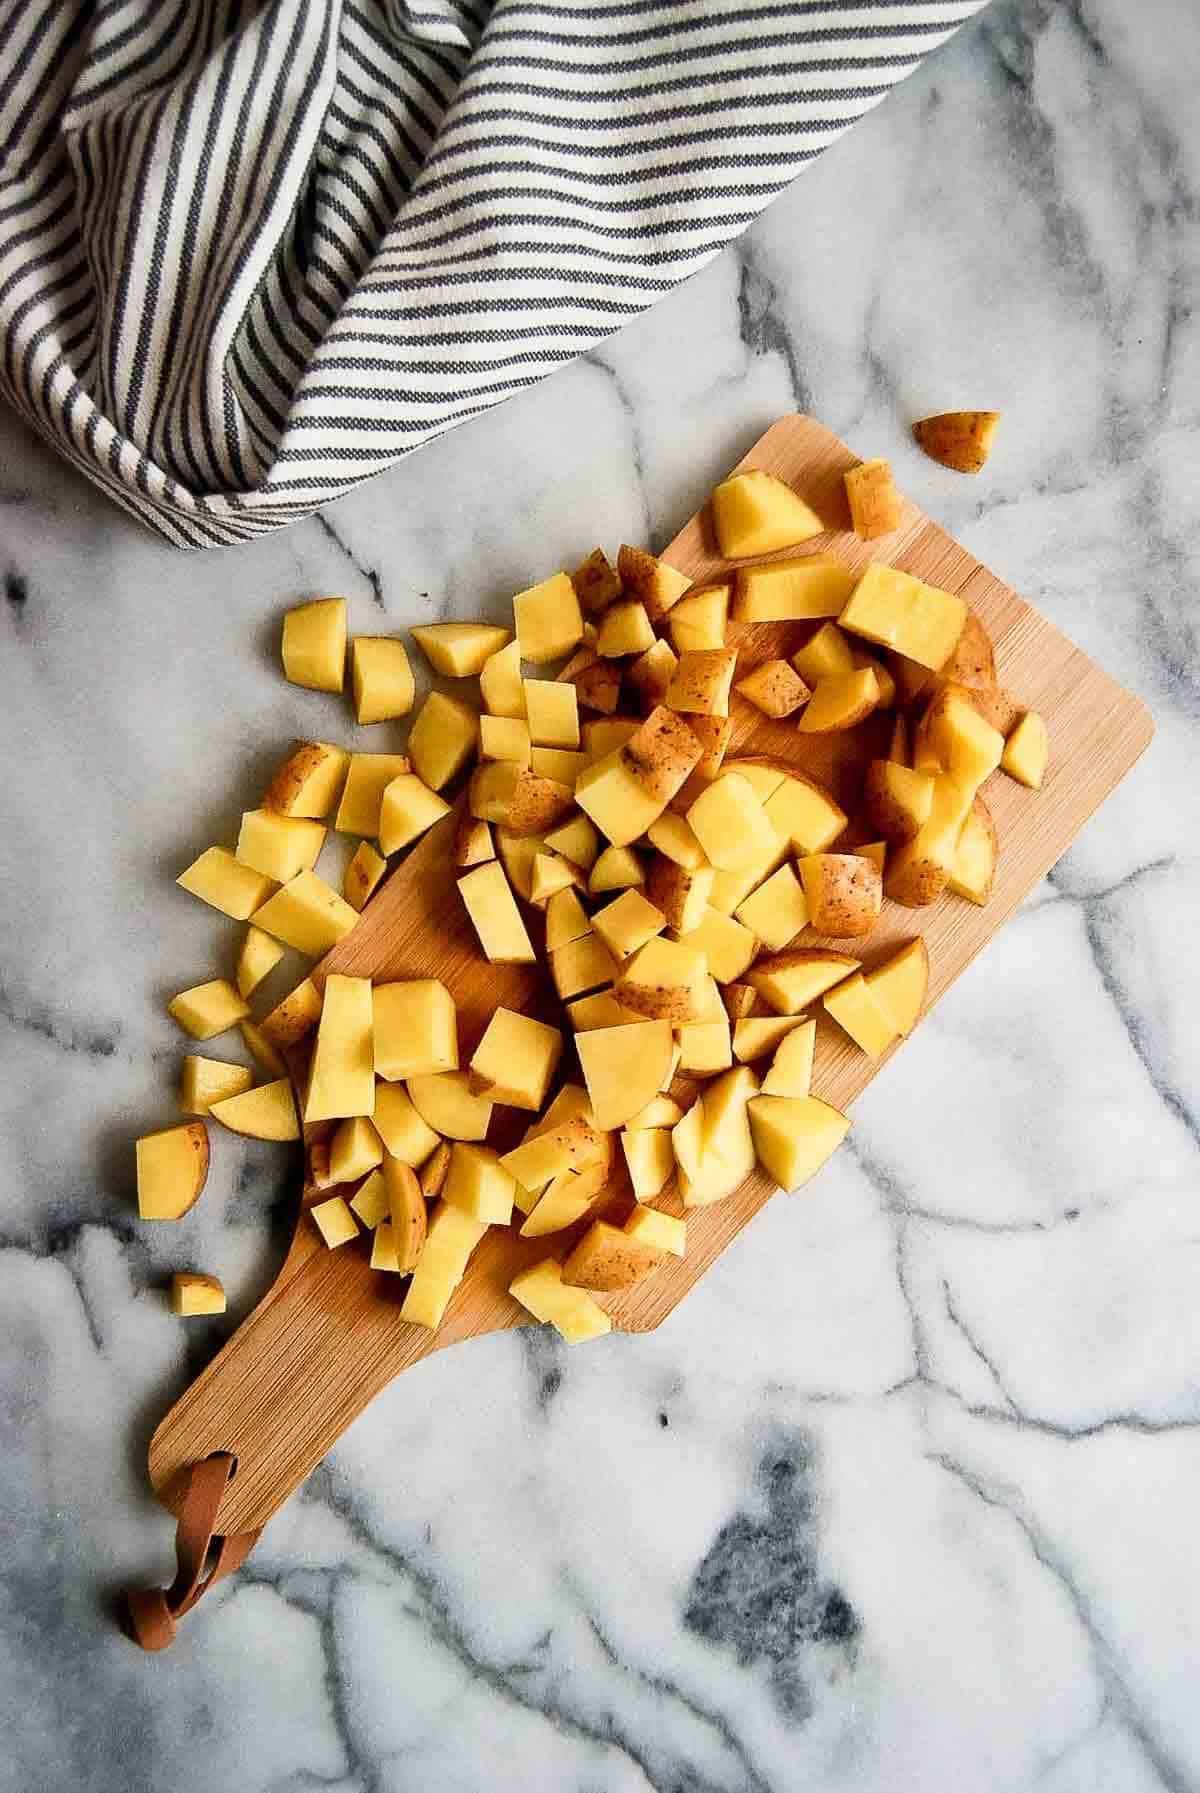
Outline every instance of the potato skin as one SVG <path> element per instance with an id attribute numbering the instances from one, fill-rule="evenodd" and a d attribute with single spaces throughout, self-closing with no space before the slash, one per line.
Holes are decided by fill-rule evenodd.
<path id="1" fill-rule="evenodd" d="M 903 906 L 917 908 L 927 906 L 937 901 L 946 889 L 950 874 L 946 867 L 935 858 L 913 855 L 909 842 L 890 859 L 885 882 L 885 893 L 889 899 Z"/>
<path id="2" fill-rule="evenodd" d="M 721 716 L 726 715 L 729 684 L 736 664 L 737 650 L 732 648 L 687 650 L 679 655 L 679 662 L 669 690 L 671 703 L 682 711 Z"/>
<path id="3" fill-rule="evenodd" d="M 327 750 L 321 743 L 307 742 L 299 745 L 278 768 L 262 800 L 262 807 L 284 814 L 290 814 L 292 805 L 307 780 L 326 758 Z M 407 760 L 403 770 L 409 770 Z"/>
<path id="4" fill-rule="evenodd" d="M 626 595 L 641 601 L 652 624 L 661 621 L 691 584 L 691 580 L 644 550 L 622 543 L 618 553 L 618 573 Z"/>
<path id="5" fill-rule="evenodd" d="M 882 898 L 882 881 L 877 863 L 854 854 L 820 854 L 809 856 L 801 862 L 802 874 L 805 867 L 812 868 L 803 879 L 809 910 L 810 924 L 816 932 L 832 938 L 861 937 L 872 929 L 880 913 Z"/>
<path id="6" fill-rule="evenodd" d="M 876 831 L 890 841 L 902 843 L 913 838 L 919 830 L 920 823 L 897 799 L 891 786 L 894 762 L 876 759 L 869 763 L 864 782 L 863 800 L 867 816 Z"/>
<path id="7" fill-rule="evenodd" d="M 968 695 L 973 705 L 986 722 L 1007 738 L 1023 713 L 1023 708 L 1005 691 L 997 686 L 989 689 L 969 689 Z"/>
<path id="8" fill-rule="evenodd" d="M 980 472 L 987 459 L 1000 413 L 992 411 L 956 411 L 934 415 L 914 422 L 912 432 L 917 443 L 930 458 L 955 471 L 972 474 Z"/>
<path id="9" fill-rule="evenodd" d="M 570 677 L 575 686 L 579 704 L 603 714 L 612 714 L 617 710 L 622 684 L 622 669 L 618 662 L 597 657 L 587 665 L 575 671 Z"/>
<path id="10" fill-rule="evenodd" d="M 574 792 L 568 787 L 522 768 L 519 772 L 505 823 L 511 834 L 528 835 L 547 832 L 574 807 Z"/>
<path id="11" fill-rule="evenodd" d="M 599 1292 L 611 1292 L 630 1286 L 664 1262 L 667 1253 L 631 1238 L 607 1223 L 595 1221 L 564 1260 L 562 1278 L 564 1283 Z"/>
<path id="12" fill-rule="evenodd" d="M 668 927 L 677 930 L 684 924 L 686 903 L 697 878 L 697 870 L 684 867 L 657 852 L 652 859 L 645 887 L 646 898 L 664 915 Z"/>
<path id="13" fill-rule="evenodd" d="M 621 581 L 602 548 L 596 547 L 570 576 L 582 609 L 593 614 L 603 611 L 621 594 Z"/>
<path id="14" fill-rule="evenodd" d="M 702 757 L 702 746 L 686 719 L 661 704 L 651 714 L 619 751 L 628 769 L 649 796 L 666 805 L 677 793 Z"/>
<path id="15" fill-rule="evenodd" d="M 699 1018 L 692 987 L 679 985 L 643 984 L 619 978 L 613 986 L 613 995 L 621 1006 L 647 1019 L 686 1023 Z"/>

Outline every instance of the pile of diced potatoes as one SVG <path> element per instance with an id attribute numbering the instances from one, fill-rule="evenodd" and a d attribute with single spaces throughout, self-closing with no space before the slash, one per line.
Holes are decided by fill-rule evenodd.
<path id="1" fill-rule="evenodd" d="M 915 909 L 949 895 L 985 903 L 996 871 L 997 837 L 980 788 L 997 767 L 1036 789 L 1047 765 L 1046 726 L 999 688 L 990 638 L 961 598 L 877 560 L 857 576 L 833 552 L 788 553 L 827 528 L 801 496 L 767 472 L 735 473 L 712 494 L 712 524 L 729 573 L 703 587 L 645 550 L 623 545 L 614 566 L 602 550 L 513 598 L 513 631 L 481 622 L 437 623 L 411 631 L 433 672 L 456 687 L 431 691 L 413 718 L 403 753 L 358 752 L 321 740 L 296 744 L 230 846 L 209 846 L 177 882 L 244 927 L 233 974 L 180 993 L 169 1013 L 198 1042 L 237 1027 L 264 1080 L 246 1067 L 193 1054 L 184 1059 L 180 1102 L 189 1122 L 138 1140 L 139 1206 L 145 1219 L 174 1219 L 192 1207 L 208 1174 L 207 1118 L 257 1139 L 309 1139 L 310 1219 L 330 1249 L 369 1234 L 371 1266 L 409 1279 L 401 1313 L 435 1329 L 487 1229 L 516 1226 L 523 1238 L 570 1236 L 510 1284 L 524 1308 L 574 1342 L 610 1329 L 599 1295 L 625 1289 L 686 1251 L 688 1212 L 730 1196 L 758 1166 L 784 1189 L 806 1182 L 846 1136 L 849 1120 L 815 1093 L 818 1003 L 861 1052 L 878 1059 L 918 1021 L 930 970 L 921 936 L 868 966 L 856 954 L 888 901 Z M 289 946 L 315 961 L 347 935 L 397 855 L 450 815 L 443 842 L 483 957 L 499 964 L 544 964 L 559 1005 L 556 1025 L 500 1006 L 463 1065 L 454 990 L 435 978 L 382 983 L 358 976 L 308 977 L 258 1019 L 249 1000 Z M 342 691 L 348 655 L 357 722 L 391 722 L 413 711 L 416 685 L 402 639 L 347 636 L 345 601 L 333 597 L 291 609 L 282 629 L 284 675 L 313 690 Z M 886 757 L 868 763 L 855 816 L 803 768 L 803 738 L 853 729 L 881 710 L 894 711 Z M 869 461 L 845 475 L 856 532 L 871 540 L 900 528 L 905 510 L 885 461 Z M 796 751 L 725 760 L 741 703 L 785 725 Z M 213 1277 L 179 1275 L 171 1298 L 179 1313 L 220 1312 L 225 1298 Z M 338 892 L 316 870 L 331 816 L 333 829 L 360 839 Z M 502 1155 L 486 1143 L 497 1105 L 531 1115 L 522 1142 Z M 623 1222 L 587 1217 L 611 1184 L 620 1153 L 631 1189 Z M 749 625 L 793 625 L 795 644 L 763 658 Z M 299 1116 L 284 1054 L 313 1035 Z"/>

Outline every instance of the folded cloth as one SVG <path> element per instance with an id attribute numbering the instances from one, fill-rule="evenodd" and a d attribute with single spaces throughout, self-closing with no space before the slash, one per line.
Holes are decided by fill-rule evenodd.
<path id="1" fill-rule="evenodd" d="M 979 0 L 282 0 L 12 0 L 0 16 L 0 388 L 30 421 L 127 510 L 182 546 L 237 542 L 293 521 L 588 349 L 706 262 L 809 162 L 983 3 Z"/>

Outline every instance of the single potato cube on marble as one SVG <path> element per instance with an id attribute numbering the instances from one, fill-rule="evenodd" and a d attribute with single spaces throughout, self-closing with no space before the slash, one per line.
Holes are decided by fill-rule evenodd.
<path id="1" fill-rule="evenodd" d="M 953 470 L 973 474 L 980 472 L 988 457 L 1001 413 L 993 411 L 960 411 L 932 415 L 914 423 L 912 427 L 914 438 L 928 457 Z"/>
<path id="2" fill-rule="evenodd" d="M 202 1120 L 197 1120 L 143 1136 L 136 1141 L 137 1198 L 140 1218 L 147 1220 L 174 1220 L 187 1213 L 195 1203 L 204 1188 L 208 1173 L 210 1156 L 207 1130 Z"/>
<path id="3" fill-rule="evenodd" d="M 583 618 L 574 586 L 566 573 L 560 573 L 514 596 L 513 607 L 521 659 L 536 664 L 544 664 L 566 656 L 578 645 L 583 633 Z"/>
<path id="4" fill-rule="evenodd" d="M 226 979 L 215 979 L 181 992 L 168 1003 L 167 1012 L 191 1037 L 203 1041 L 213 1038 L 226 1031 L 250 1013 L 249 1007 Z"/>
<path id="5" fill-rule="evenodd" d="M 336 831 L 376 838 L 379 832 L 381 803 L 384 791 L 394 778 L 410 772 L 410 762 L 406 756 L 397 754 L 356 754 L 351 755 L 341 798 L 333 825 Z"/>
<path id="6" fill-rule="evenodd" d="M 180 1090 L 180 1108 L 184 1114 L 204 1117 L 213 1103 L 241 1093 L 251 1087 L 254 1075 L 247 1067 L 201 1056 L 188 1054 L 183 1059 Z"/>
<path id="7" fill-rule="evenodd" d="M 535 1112 L 542 1107 L 563 1050 L 563 1037 L 560 1030 L 526 1015 L 502 1007 L 495 1009 L 469 1064 L 473 1079 L 490 1101 Z"/>
<path id="8" fill-rule="evenodd" d="M 326 742 L 301 742 L 277 770 L 263 798 L 262 806 L 286 815 L 318 819 L 326 817 L 338 799 L 351 757 L 346 750 Z"/>
<path id="9" fill-rule="evenodd" d="M 219 1279 L 209 1274 L 188 1272 L 175 1272 L 172 1277 L 170 1296 L 171 1313 L 181 1317 L 209 1316 L 224 1313 L 227 1305 L 225 1291 Z"/>
<path id="10" fill-rule="evenodd" d="M 282 635 L 282 661 L 285 678 L 296 685 L 320 691 L 339 692 L 343 689 L 347 638 L 346 605 L 343 598 L 326 598 L 294 607 L 285 614 Z"/>
<path id="11" fill-rule="evenodd" d="M 176 880 L 178 886 L 234 920 L 247 920 L 267 900 L 275 886 L 273 879 L 242 862 L 225 847 L 211 847 L 201 854 Z"/>
<path id="12" fill-rule="evenodd" d="M 310 1216 L 327 1248 L 336 1249 L 357 1236 L 359 1231 L 358 1223 L 343 1197 L 336 1196 L 314 1205 L 308 1211 Z"/>
<path id="13" fill-rule="evenodd" d="M 415 683 L 404 644 L 399 638 L 358 636 L 351 642 L 351 675 L 356 721 L 362 726 L 399 718 L 409 713 L 415 700 Z"/>
<path id="14" fill-rule="evenodd" d="M 277 884 L 285 884 L 300 871 L 310 870 L 315 866 L 326 837 L 326 825 L 315 820 L 283 816 L 269 809 L 263 808 L 242 813 L 236 852 L 237 860 Z"/>
<path id="15" fill-rule="evenodd" d="M 479 675 L 489 659 L 503 650 L 510 640 L 511 632 L 505 628 L 480 622 L 445 622 L 436 624 L 412 627 L 411 633 L 417 641 L 434 672 L 442 676 L 459 678 Z"/>
<path id="16" fill-rule="evenodd" d="M 715 531 L 722 558 L 740 559 L 785 549 L 825 532 L 825 525 L 807 503 L 785 483 L 763 470 L 750 469 L 732 475 L 713 491 L 711 505 Z"/>

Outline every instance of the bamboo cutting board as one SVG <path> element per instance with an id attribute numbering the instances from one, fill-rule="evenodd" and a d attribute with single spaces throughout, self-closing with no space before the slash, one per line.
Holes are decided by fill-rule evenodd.
<path id="1" fill-rule="evenodd" d="M 523 1323 L 528 1318 L 506 1291 L 517 1269 L 574 1239 L 581 1229 L 528 1242 L 495 1227 L 486 1235 L 436 1334 L 400 1321 L 399 1310 L 407 1280 L 370 1271 L 363 1242 L 328 1252 L 304 1211 L 313 1195 L 306 1191 L 290 1252 L 270 1292 L 158 1428 L 150 1447 L 150 1476 L 162 1500 L 176 1506 L 189 1467 L 215 1451 L 232 1452 L 238 1468 L 221 1501 L 216 1530 L 229 1533 L 258 1529 L 306 1477 L 371 1398 L 401 1370 L 460 1340 Z M 1000 680 L 1023 705 L 1038 709 L 1049 721 L 1050 768 L 1041 793 L 1029 792 L 997 772 L 985 790 L 1001 842 L 996 887 L 984 909 L 948 896 L 924 911 L 885 904 L 881 922 L 856 952 L 870 965 L 919 932 L 928 940 L 931 1007 L 1058 858 L 1149 743 L 1154 728 L 1146 709 L 913 505 L 894 535 L 863 544 L 850 531 L 841 476 L 859 457 L 807 416 L 778 421 L 739 464 L 769 470 L 801 492 L 830 531 L 804 549 L 830 548 L 857 570 L 878 558 L 964 596 L 980 615 L 995 642 Z M 497 1005 L 553 1017 L 558 1004 L 540 968 L 486 964 L 458 897 L 450 857 L 453 815 L 424 838 L 373 898 L 360 923 L 318 968 L 384 980 L 437 976 L 458 1002 L 464 1064 Z M 687 1254 L 620 1295 L 600 1297 L 622 1331 L 657 1327 L 776 1189 L 758 1173 L 724 1202 L 689 1212 Z M 735 695 L 731 755 L 777 751 L 826 781 L 853 814 L 863 763 L 883 740 L 883 720 L 822 742 L 766 718 Z M 845 1109 L 888 1061 L 871 1062 L 823 1015 L 819 1021 L 813 1093 Z M 671 563 L 703 582 L 723 572 L 706 511 L 687 523 L 664 553 Z M 796 638 L 798 624 L 734 628 L 740 675 Z M 626 1212 L 632 1200 L 618 1152 L 619 1173 L 591 1215 Z M 497 1108 L 491 1140 L 505 1148 L 530 1118 Z M 681 1213 L 674 1197 L 658 1205 Z"/>

